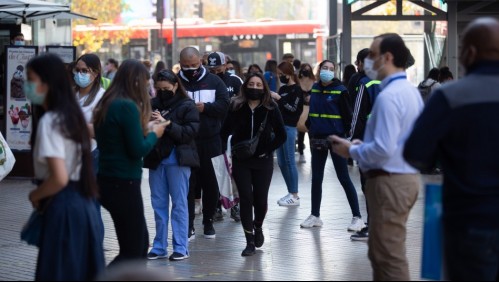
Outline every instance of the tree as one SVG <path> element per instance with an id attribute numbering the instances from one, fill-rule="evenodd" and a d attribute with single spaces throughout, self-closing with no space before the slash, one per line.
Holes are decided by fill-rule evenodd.
<path id="1" fill-rule="evenodd" d="M 98 19 L 94 21 L 90 20 L 77 20 L 73 21 L 73 28 L 77 25 L 91 25 L 99 28 L 93 32 L 82 32 L 75 35 L 73 44 L 76 46 L 84 46 L 84 53 L 97 51 L 101 48 L 105 40 L 109 40 L 113 44 L 118 43 L 127 44 L 131 33 L 130 29 L 126 28 L 120 31 L 109 31 L 101 28 L 104 24 L 119 24 L 121 13 L 129 9 L 124 0 L 101 0 L 97 1 L 91 0 L 72 0 L 71 9 L 73 12 L 89 16 Z"/>

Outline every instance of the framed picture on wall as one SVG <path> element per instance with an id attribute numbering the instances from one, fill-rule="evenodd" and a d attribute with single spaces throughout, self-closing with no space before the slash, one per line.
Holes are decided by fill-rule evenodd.
<path id="1" fill-rule="evenodd" d="M 69 64 L 75 61 L 76 59 L 76 47 L 72 46 L 46 46 L 46 52 L 58 55 L 63 61 L 65 64 Z"/>

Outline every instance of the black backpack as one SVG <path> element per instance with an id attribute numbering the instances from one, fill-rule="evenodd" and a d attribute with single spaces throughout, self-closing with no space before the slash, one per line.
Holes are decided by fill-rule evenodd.
<path id="1" fill-rule="evenodd" d="M 431 85 L 425 85 L 426 80 L 425 80 L 418 85 L 418 89 L 425 104 L 426 104 L 430 96 L 432 89 L 432 88 L 437 82 L 438 81 L 434 81 Z"/>

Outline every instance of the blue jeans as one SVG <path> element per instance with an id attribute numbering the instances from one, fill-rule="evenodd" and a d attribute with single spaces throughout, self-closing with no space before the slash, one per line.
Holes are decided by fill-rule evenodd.
<path id="1" fill-rule="evenodd" d="M 337 176 L 344 190 L 348 200 L 352 213 L 354 217 L 361 217 L 358 200 L 357 193 L 349 175 L 347 163 L 347 160 L 336 154 L 331 151 L 323 151 L 312 149 L 312 215 L 319 217 L 320 215 L 320 209 L 322 197 L 322 185 L 324 177 L 324 172 L 327 159 L 329 152 L 331 155 L 332 159 Z"/>
<path id="2" fill-rule="evenodd" d="M 284 179 L 288 189 L 288 193 L 298 193 L 298 175 L 296 163 L 295 158 L 295 147 L 296 141 L 297 131 L 296 127 L 285 126 L 287 137 L 286 141 L 277 151 L 278 164 L 281 170 Z"/>
<path id="3" fill-rule="evenodd" d="M 185 255 L 189 255 L 188 246 L 188 240 L 189 218 L 188 205 L 189 181 L 191 170 L 189 167 L 183 167 L 178 165 L 175 152 L 174 150 L 168 159 L 165 159 L 156 170 L 150 170 L 149 180 L 151 192 L 151 200 L 154 211 L 156 227 L 156 235 L 154 239 L 152 250 L 150 252 L 160 256 L 167 256 L 168 239 L 169 209 L 170 198 L 171 196 L 172 208 L 171 213 L 172 235 L 173 251 Z"/>
<path id="4" fill-rule="evenodd" d="M 461 281 L 499 281 L 499 229 L 489 228 L 453 228 L 444 225 L 444 247 L 448 277 L 452 281 L 458 280 Z"/>

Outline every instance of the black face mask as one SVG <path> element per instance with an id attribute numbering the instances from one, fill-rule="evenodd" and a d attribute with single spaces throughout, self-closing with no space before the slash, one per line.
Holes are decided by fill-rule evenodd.
<path id="1" fill-rule="evenodd" d="M 288 78 L 284 75 L 283 75 L 279 77 L 281 83 L 284 84 L 288 84 L 290 80 L 289 78 Z"/>
<path id="2" fill-rule="evenodd" d="M 256 101 L 257 100 L 262 100 L 262 99 L 264 95 L 264 91 L 263 89 L 247 88 L 245 90 L 245 94 L 248 100 Z"/>
<path id="3" fill-rule="evenodd" d="M 201 74 L 201 67 L 197 68 L 199 69 L 182 69 L 182 73 L 190 80 L 193 80 Z"/>
<path id="4" fill-rule="evenodd" d="M 301 72 L 301 76 L 304 77 L 309 77 L 310 75 L 310 71 L 308 70 L 304 70 Z"/>
<path id="5" fill-rule="evenodd" d="M 173 98 L 175 94 L 173 91 L 167 90 L 158 90 L 157 93 L 157 95 L 161 101 L 166 102 Z"/>
<path id="6" fill-rule="evenodd" d="M 218 76 L 223 80 L 224 80 L 225 74 L 224 72 L 221 72 L 216 74 Z"/>

